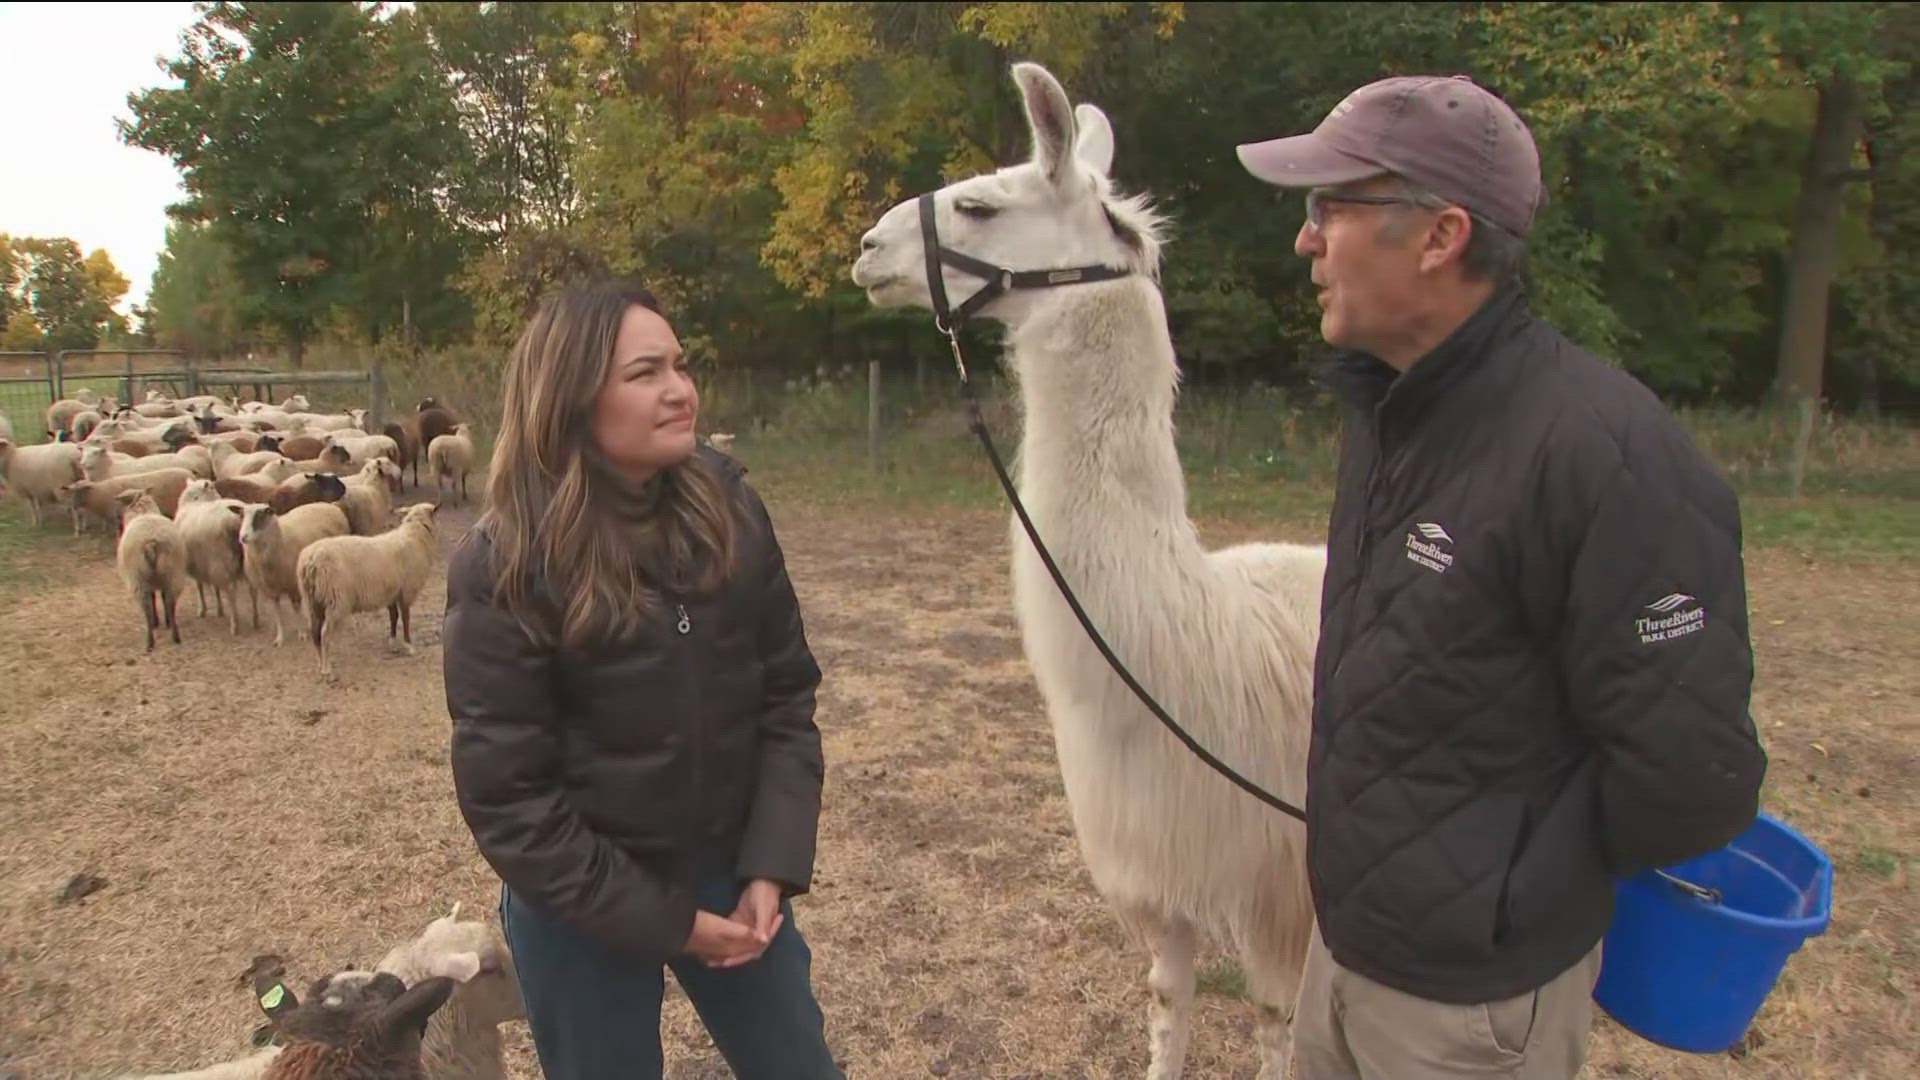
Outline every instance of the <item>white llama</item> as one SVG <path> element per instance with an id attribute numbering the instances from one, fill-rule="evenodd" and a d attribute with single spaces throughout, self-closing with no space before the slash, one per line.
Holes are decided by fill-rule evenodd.
<path id="1" fill-rule="evenodd" d="M 1142 685 L 1203 745 L 1254 782 L 1298 806 L 1302 802 L 1324 546 L 1248 544 L 1207 552 L 1188 517 L 1171 416 L 1178 376 L 1157 281 L 1160 223 L 1141 198 L 1117 198 L 1106 175 L 1114 152 L 1111 125 L 1096 106 L 1072 107 L 1058 82 L 1040 66 L 1014 66 L 1034 139 L 1031 161 L 951 184 L 935 196 L 940 245 L 1012 270 L 1108 265 L 1133 271 L 1116 280 L 1008 293 L 980 312 L 1004 324 L 1025 419 L 1016 479 L 1037 529 L 1095 625 Z M 1136 942 L 1150 952 L 1150 1080 L 1175 1080 L 1183 1071 L 1193 999 L 1196 937 L 1205 931 L 1237 951 L 1256 1005 L 1262 1080 L 1282 1080 L 1288 1070 L 1291 1013 L 1313 919 L 1304 866 L 1304 827 L 1215 774 L 1166 731 L 1111 670 L 1081 629 L 1016 520 L 1013 529 L 1013 583 L 1025 650 L 1052 722 L 1063 781 L 1090 876 Z M 852 278 L 877 306 L 932 306 L 915 203 L 891 208 L 865 236 Z M 956 307 L 983 283 L 962 271 L 944 269 L 946 290 Z"/>

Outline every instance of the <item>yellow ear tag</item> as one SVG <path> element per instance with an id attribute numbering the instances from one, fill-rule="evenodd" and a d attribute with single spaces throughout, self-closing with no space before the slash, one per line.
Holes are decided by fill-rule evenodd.
<path id="1" fill-rule="evenodd" d="M 262 1008 L 270 1012 L 278 1008 L 285 999 L 285 989 L 283 985 L 275 983 L 259 1000 Z"/>

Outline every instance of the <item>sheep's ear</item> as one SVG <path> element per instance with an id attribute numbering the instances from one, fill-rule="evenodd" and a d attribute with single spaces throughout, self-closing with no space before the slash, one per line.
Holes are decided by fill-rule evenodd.
<path id="1" fill-rule="evenodd" d="M 423 980 L 397 997 L 382 1010 L 380 1017 L 380 1030 L 390 1037 L 404 1032 L 421 1033 L 431 1016 L 445 1004 L 454 989 L 453 980 L 442 977 Z"/>
<path id="2" fill-rule="evenodd" d="M 244 518 L 244 507 L 237 505 L 231 505 L 227 508 L 238 518 Z"/>
<path id="3" fill-rule="evenodd" d="M 451 978 L 461 983 L 468 982 L 480 973 L 483 965 L 478 953 L 468 951 L 453 953 L 436 957 L 428 967 L 428 975 Z"/>
<path id="4" fill-rule="evenodd" d="M 455 900 L 450 912 L 446 917 L 448 922 L 458 922 L 459 916 L 462 906 L 462 902 Z"/>
<path id="5" fill-rule="evenodd" d="M 255 984 L 256 1003 L 269 1018 L 276 1019 L 299 1006 L 299 1000 L 295 993 L 278 978 L 267 980 L 258 980 Z"/>

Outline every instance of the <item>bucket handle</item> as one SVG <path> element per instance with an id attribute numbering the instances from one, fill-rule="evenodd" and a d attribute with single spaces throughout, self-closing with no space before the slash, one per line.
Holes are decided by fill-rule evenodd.
<path id="1" fill-rule="evenodd" d="M 1662 870 L 1655 869 L 1655 873 L 1677 889 L 1696 900 L 1718 906 L 1724 898 L 1719 890 L 1701 886 L 1677 877 Z"/>

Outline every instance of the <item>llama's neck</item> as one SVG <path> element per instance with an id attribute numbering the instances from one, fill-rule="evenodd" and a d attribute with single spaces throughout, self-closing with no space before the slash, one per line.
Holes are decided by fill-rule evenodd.
<path id="1" fill-rule="evenodd" d="M 1177 375 L 1159 291 L 1145 278 L 1133 277 L 1114 282 L 1062 288 L 1011 329 L 1009 344 L 1025 410 L 1020 466 L 1021 490 L 1035 517 L 1099 531 L 1102 546 L 1125 545 L 1136 558 L 1158 554 L 1198 560 L 1202 554 L 1186 516 L 1184 480 L 1174 443 L 1172 413 Z"/>

